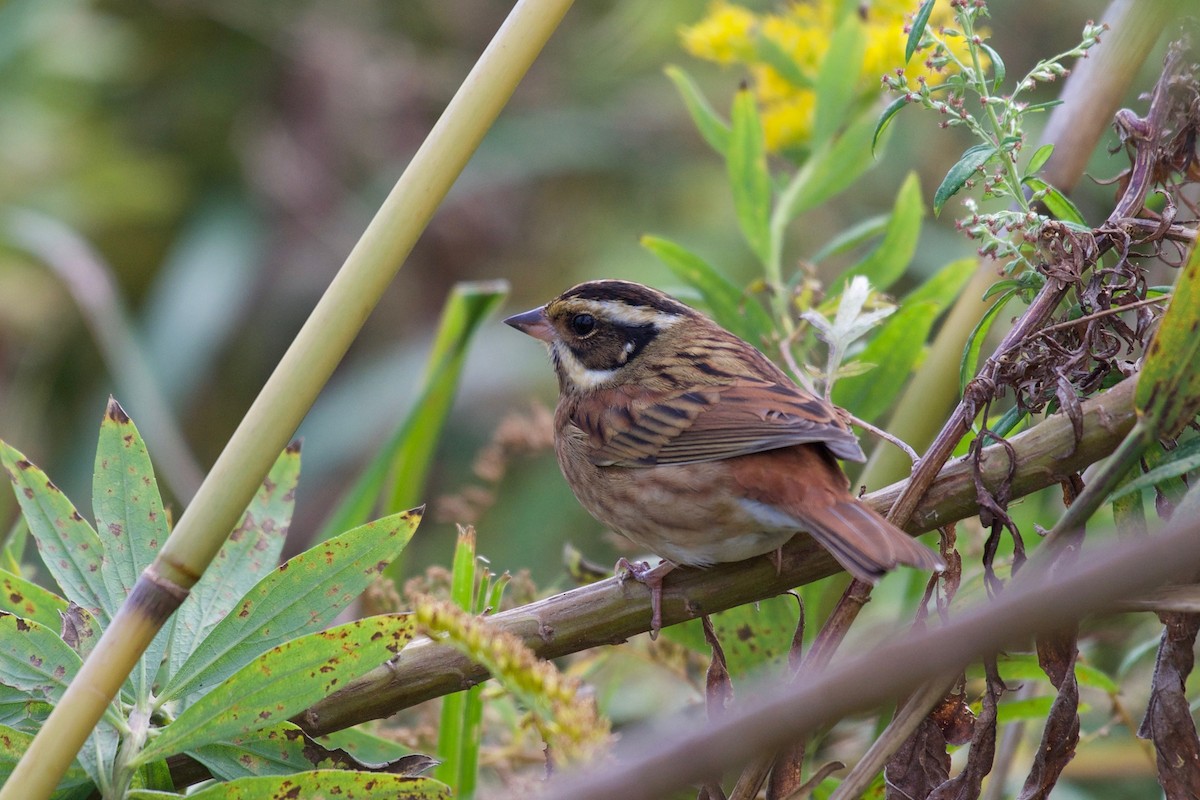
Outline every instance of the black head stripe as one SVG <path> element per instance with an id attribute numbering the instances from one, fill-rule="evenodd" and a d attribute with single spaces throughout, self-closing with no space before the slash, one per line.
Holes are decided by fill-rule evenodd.
<path id="1" fill-rule="evenodd" d="M 575 298 L 598 301 L 619 301 L 631 306 L 642 307 L 675 315 L 692 315 L 696 313 L 687 306 L 662 293 L 636 283 L 616 280 L 602 280 L 588 282 L 574 287 L 563 294 L 562 299 Z"/>

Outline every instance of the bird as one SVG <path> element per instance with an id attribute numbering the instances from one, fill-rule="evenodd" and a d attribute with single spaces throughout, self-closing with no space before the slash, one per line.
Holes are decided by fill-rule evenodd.
<path id="1" fill-rule="evenodd" d="M 582 506 L 598 521 L 663 559 L 655 568 L 621 559 L 616 568 L 648 586 L 652 604 L 651 636 L 660 630 L 662 578 L 677 566 L 706 567 L 776 552 L 799 531 L 807 532 L 854 577 L 872 583 L 899 564 L 939 572 L 945 565 L 937 554 L 855 499 L 837 459 L 866 460 L 854 432 L 833 405 L 800 387 L 758 349 L 694 309 L 651 287 L 622 280 L 596 280 L 578 284 L 544 305 L 504 319 L 506 324 L 545 343 L 558 381 L 559 397 L 554 417 L 556 456 L 565 479 Z"/>

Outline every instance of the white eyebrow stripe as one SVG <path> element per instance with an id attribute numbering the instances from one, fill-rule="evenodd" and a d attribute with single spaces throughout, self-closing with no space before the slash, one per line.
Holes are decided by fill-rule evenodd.
<path id="1" fill-rule="evenodd" d="M 615 323 L 632 326 L 654 325 L 661 329 L 671 327 L 683 319 L 682 315 L 642 306 L 632 306 L 620 301 L 606 300 L 588 300 L 587 305 L 596 309 L 595 315 L 610 320 Z"/>

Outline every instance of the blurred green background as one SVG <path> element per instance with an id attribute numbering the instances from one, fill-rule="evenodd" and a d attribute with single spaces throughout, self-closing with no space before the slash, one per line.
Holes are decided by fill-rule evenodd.
<path id="1" fill-rule="evenodd" d="M 179 453 L 142 427 L 176 516 L 194 481 L 212 461 L 383 197 L 511 6 L 494 0 L 313 1 L 289 3 L 177 0 L 152 3 L 10 0 L 0 6 L 0 437 L 26 452 L 86 509 L 96 430 L 107 394 L 115 393 L 137 422 L 154 412 L 136 386 L 139 373 L 158 386 L 186 444 Z M 618 276 L 678 289 L 637 238 L 653 232 L 686 243 L 743 283 L 755 278 L 753 260 L 738 235 L 722 164 L 695 132 L 662 67 L 679 62 L 698 78 L 714 105 L 724 111 L 743 74 L 695 61 L 680 50 L 679 27 L 701 18 L 707 5 L 693 0 L 593 0 L 574 7 L 466 171 L 302 428 L 304 467 L 290 552 L 301 548 L 377 445 L 408 409 L 446 291 L 456 280 L 504 278 L 513 284 L 508 312 L 538 305 L 579 280 Z M 555 397 L 554 379 L 539 345 L 491 320 L 473 348 L 425 496 L 434 510 L 413 541 L 411 566 L 448 562 L 455 535 L 438 498 L 477 483 L 470 464 L 506 414 Z M 498 570 L 529 567 L 542 586 L 560 578 L 563 541 L 606 564 L 615 557 L 597 525 L 574 503 L 549 452 L 514 464 L 500 485 L 496 504 L 479 520 L 479 547 Z M 871 175 L 792 231 L 791 253 L 809 253 L 856 222 L 887 211 L 907 170 L 918 170 L 926 198 L 969 141 L 908 110 L 895 121 L 891 145 Z M 991 39 L 1013 75 L 1076 42 L 1084 21 L 1102 15 L 1103 2 L 994 2 Z M 973 250 L 954 230 L 949 218 L 926 224 L 913 279 Z M 102 348 L 78 302 L 125 316 L 141 346 L 107 361 Z M 1076 199 L 1089 219 L 1102 216 L 1113 189 L 1086 182 Z M 0 492 L 0 525 L 16 518 L 12 497 Z M 1137 87 L 1148 88 L 1161 60 L 1155 55 Z M 1092 175 L 1109 178 L 1119 166 L 1099 160 Z"/>

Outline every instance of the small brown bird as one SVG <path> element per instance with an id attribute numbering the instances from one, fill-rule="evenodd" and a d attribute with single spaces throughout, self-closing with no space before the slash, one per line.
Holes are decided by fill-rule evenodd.
<path id="1" fill-rule="evenodd" d="M 505 323 L 546 343 L 561 389 L 555 417 L 556 454 L 564 476 L 581 504 L 598 520 L 665 560 L 658 568 L 619 562 L 652 591 L 652 634 L 661 627 L 661 578 L 676 565 L 704 566 L 741 560 L 775 551 L 799 531 L 807 531 L 855 577 L 872 582 L 900 563 L 931 571 L 945 567 L 939 557 L 851 496 L 848 481 L 834 457 L 858 461 L 865 458 L 854 434 L 830 405 L 800 388 L 758 350 L 693 309 L 641 284 L 605 279 L 577 285 L 544 306 L 505 319 Z"/>

